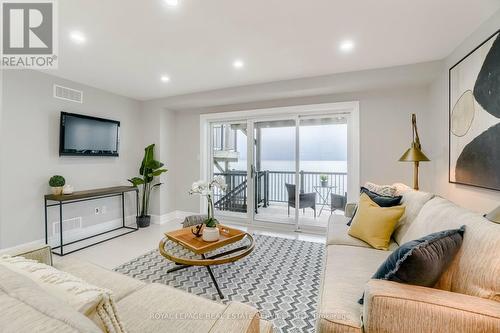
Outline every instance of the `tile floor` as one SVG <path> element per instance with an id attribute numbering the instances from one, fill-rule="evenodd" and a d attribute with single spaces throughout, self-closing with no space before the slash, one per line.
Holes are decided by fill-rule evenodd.
<path id="1" fill-rule="evenodd" d="M 153 224 L 149 227 L 130 234 L 125 235 L 79 251 L 65 256 L 64 258 L 76 258 L 88 261 L 109 269 L 112 269 L 149 251 L 157 247 L 160 240 L 165 232 L 179 228 L 182 221 L 178 220 L 160 225 Z M 259 227 L 247 226 L 237 226 L 233 226 L 247 231 L 270 236 L 281 237 L 316 242 L 325 242 L 325 235 L 310 234 L 303 232 L 283 231 Z"/>

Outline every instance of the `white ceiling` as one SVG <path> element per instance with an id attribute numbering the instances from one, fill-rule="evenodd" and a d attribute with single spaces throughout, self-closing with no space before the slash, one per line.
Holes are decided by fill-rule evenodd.
<path id="1" fill-rule="evenodd" d="M 250 0 L 179 0 L 179 7 L 168 7 L 163 0 L 59 0 L 59 69 L 51 72 L 55 75 L 141 100 L 258 83 L 422 62 L 444 58 L 485 20 L 500 8 L 500 0 Z M 339 51 L 339 42 L 351 38 L 356 44 L 353 53 L 345 54 Z M 88 40 L 82 45 L 75 44 L 69 36 L 74 29 L 83 32 Z M 231 65 L 236 58 L 245 61 L 245 68 L 237 70 Z M 172 79 L 165 84 L 159 78 L 166 74 Z"/>

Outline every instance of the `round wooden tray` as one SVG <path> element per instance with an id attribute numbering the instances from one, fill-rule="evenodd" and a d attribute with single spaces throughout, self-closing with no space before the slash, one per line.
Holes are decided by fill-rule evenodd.
<path id="1" fill-rule="evenodd" d="M 159 242 L 159 250 L 161 255 L 170 260 L 178 264 L 192 266 L 206 266 L 219 265 L 234 262 L 250 254 L 255 249 L 255 240 L 249 233 L 245 233 L 245 237 L 237 242 L 226 245 L 210 253 L 202 254 L 201 257 L 193 252 L 187 249 L 180 244 L 165 237 Z"/>

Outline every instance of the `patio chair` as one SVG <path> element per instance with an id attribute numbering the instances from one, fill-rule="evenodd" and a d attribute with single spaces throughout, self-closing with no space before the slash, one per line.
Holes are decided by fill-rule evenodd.
<path id="1" fill-rule="evenodd" d="M 344 194 L 346 195 L 341 195 L 332 193 L 331 196 L 331 213 L 332 213 L 336 210 L 345 211 L 345 207 L 347 203 L 347 193 Z"/>
<path id="2" fill-rule="evenodd" d="M 302 208 L 305 214 L 305 208 L 312 208 L 314 211 L 314 218 L 316 218 L 316 193 L 304 193 L 303 192 L 299 194 L 299 209 Z M 296 206 L 295 193 L 296 189 L 296 185 L 292 184 L 287 184 L 285 184 L 288 194 L 288 216 L 290 216 L 290 207 L 295 208 Z"/>

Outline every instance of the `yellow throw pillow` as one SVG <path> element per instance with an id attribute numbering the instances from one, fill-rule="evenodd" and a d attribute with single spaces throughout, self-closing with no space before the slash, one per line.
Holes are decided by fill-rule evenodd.
<path id="1" fill-rule="evenodd" d="M 377 249 L 388 250 L 391 236 L 397 223 L 405 211 L 405 206 L 381 207 L 373 201 L 364 193 L 360 196 L 360 200 L 355 217 L 352 221 L 348 234 L 353 237 L 360 239 Z"/>

